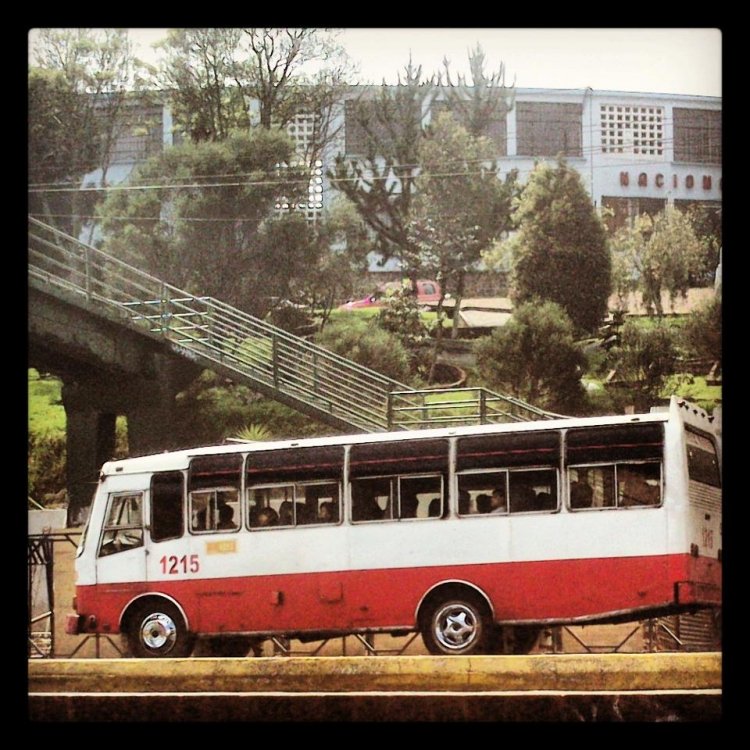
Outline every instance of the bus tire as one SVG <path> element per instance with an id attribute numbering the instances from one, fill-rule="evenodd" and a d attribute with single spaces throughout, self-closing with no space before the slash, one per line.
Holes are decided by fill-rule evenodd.
<path id="1" fill-rule="evenodd" d="M 465 655 L 486 653 L 491 635 L 492 625 L 487 605 L 478 597 L 467 592 L 439 599 L 429 606 L 422 621 L 421 632 L 424 643 L 429 653 L 437 655 Z"/>
<path id="2" fill-rule="evenodd" d="M 137 658 L 184 658 L 192 652 L 193 642 L 178 608 L 169 602 L 156 600 L 138 606 L 129 619 L 128 638 L 131 654 Z"/>

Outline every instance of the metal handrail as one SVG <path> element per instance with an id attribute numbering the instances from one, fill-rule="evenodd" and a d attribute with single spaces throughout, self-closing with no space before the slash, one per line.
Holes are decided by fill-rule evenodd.
<path id="1" fill-rule="evenodd" d="M 377 373 L 210 297 L 192 295 L 29 216 L 29 272 L 31 277 L 78 294 L 89 302 L 99 302 L 124 314 L 131 325 L 141 327 L 209 363 L 217 363 L 255 381 L 259 381 L 320 411 L 335 414 L 356 427 L 381 430 L 387 428 L 386 405 L 388 391 L 408 389 L 406 385 Z"/>
<path id="2" fill-rule="evenodd" d="M 193 295 L 34 218 L 29 216 L 29 277 L 49 288 L 58 288 L 78 302 L 117 314 L 125 324 L 168 342 L 173 351 L 210 367 L 217 364 L 302 406 L 324 419 L 328 415 L 363 430 L 409 429 L 443 423 L 507 421 L 558 417 L 514 398 L 478 388 L 442 390 L 416 390 L 211 297 Z M 449 391 L 452 395 L 471 390 L 477 396 L 472 401 L 427 403 L 426 396 Z M 449 418 L 439 412 L 452 409 L 462 413 Z M 422 399 L 416 406 L 399 399 Z"/>

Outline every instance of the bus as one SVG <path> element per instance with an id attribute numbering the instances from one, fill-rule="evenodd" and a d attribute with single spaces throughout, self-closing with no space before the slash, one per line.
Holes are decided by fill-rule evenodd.
<path id="1" fill-rule="evenodd" d="M 108 462 L 103 466 L 76 558 L 75 612 L 66 619 L 68 634 L 123 634 L 136 657 L 185 657 L 201 638 L 227 646 L 224 655 L 243 655 L 272 637 L 310 641 L 356 634 L 420 634 L 430 654 L 528 653 L 541 629 L 558 625 L 605 624 L 640 620 L 721 606 L 721 435 L 711 415 L 675 396 L 667 409 L 646 414 L 576 418 L 214 446 Z"/>

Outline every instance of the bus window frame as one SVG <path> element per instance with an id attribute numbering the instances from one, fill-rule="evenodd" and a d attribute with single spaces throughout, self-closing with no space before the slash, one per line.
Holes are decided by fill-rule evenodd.
<path id="1" fill-rule="evenodd" d="M 245 504 L 247 508 L 244 529 L 252 532 L 273 529 L 279 530 L 314 527 L 329 527 L 338 526 L 343 523 L 343 517 L 342 508 L 344 504 L 342 481 L 338 479 L 327 480 L 323 479 L 315 479 L 315 480 L 295 482 L 273 482 L 250 485 L 245 487 Z M 291 487 L 293 491 L 293 497 L 291 501 L 295 507 L 294 523 L 289 524 L 278 524 L 270 526 L 251 526 L 250 521 L 250 493 L 256 490 L 273 489 L 279 487 Z M 316 520 L 312 522 L 304 523 L 296 523 L 297 490 L 298 486 L 307 487 L 321 485 L 336 485 L 338 492 L 338 520 L 325 522 Z"/>
<path id="2" fill-rule="evenodd" d="M 187 493 L 187 515 L 186 524 L 189 535 L 197 536 L 201 536 L 209 534 L 226 534 L 237 533 L 242 527 L 242 512 L 240 498 L 240 491 L 236 486 L 230 485 L 225 486 L 209 487 L 192 490 Z M 197 493 L 211 493 L 226 492 L 229 491 L 237 494 L 237 508 L 240 514 L 240 520 L 235 529 L 211 529 L 195 530 L 193 527 L 193 495 Z M 216 507 L 218 510 L 219 505 L 217 500 Z"/>
<path id="3" fill-rule="evenodd" d="M 490 515 L 506 517 L 510 515 L 509 504 L 507 501 L 509 488 L 509 470 L 505 468 L 500 468 L 496 469 L 490 468 L 482 468 L 478 469 L 468 469 L 456 473 L 456 496 L 457 500 L 456 511 L 456 517 L 461 518 L 483 518 Z M 504 474 L 504 485 L 506 501 L 506 510 L 502 513 L 494 513 L 476 511 L 462 514 L 458 503 L 460 489 L 460 477 L 472 475 L 482 475 L 485 474 Z"/>
<path id="4" fill-rule="evenodd" d="M 348 483 L 349 515 L 352 525 L 379 523 L 438 520 L 443 520 L 446 507 L 446 479 L 445 472 L 421 472 L 412 474 L 394 474 L 372 475 L 350 478 Z M 377 519 L 368 519 L 354 520 L 354 511 L 352 487 L 353 482 L 376 480 L 396 480 L 398 509 L 399 513 L 396 517 L 391 516 Z M 440 485 L 441 515 L 437 516 L 428 515 L 422 518 L 416 517 L 401 517 L 401 479 L 428 479 L 436 477 L 440 478 Z M 389 503 L 391 512 L 393 508 L 393 498 L 391 497 Z"/>
<path id="5" fill-rule="evenodd" d="M 508 515 L 512 517 L 522 515 L 537 514 L 555 514 L 561 512 L 561 492 L 560 471 L 558 467 L 546 466 L 540 466 L 534 467 L 528 467 L 508 468 L 508 484 L 506 497 L 508 508 Z M 555 506 L 553 509 L 537 509 L 512 512 L 512 497 L 511 499 L 510 474 L 528 473 L 534 471 L 548 471 L 554 474 L 556 491 Z"/>
<path id="6" fill-rule="evenodd" d="M 565 504 L 566 511 L 575 513 L 597 511 L 624 511 L 663 508 L 664 502 L 664 461 L 655 459 L 634 459 L 623 461 L 614 461 L 580 464 L 573 464 L 566 466 L 565 478 L 566 482 L 565 495 Z M 571 479 L 570 470 L 605 468 L 614 467 L 614 504 L 597 507 L 593 506 L 585 508 L 573 508 L 570 504 L 570 489 Z M 626 467 L 635 465 L 655 465 L 659 467 L 659 502 L 655 504 L 645 504 L 621 505 L 619 497 L 618 466 Z"/>
<path id="7" fill-rule="evenodd" d="M 143 490 L 124 490 L 108 493 L 104 516 L 96 551 L 96 558 L 99 559 L 112 556 L 130 550 L 142 548 L 146 549 L 145 530 L 146 525 L 144 517 L 145 501 Z M 107 521 L 115 499 L 120 497 L 135 497 L 139 498 L 141 507 L 140 506 L 141 520 L 140 525 L 132 524 L 113 526 L 108 525 Z M 131 545 L 102 554 L 102 550 L 104 546 L 104 538 L 107 533 L 111 531 L 119 532 L 130 530 L 140 531 L 140 544 Z M 111 543 L 114 543 L 115 539 L 114 537 Z"/>
<path id="8" fill-rule="evenodd" d="M 468 475 L 489 474 L 505 474 L 505 482 L 506 509 L 503 513 L 476 512 L 461 514 L 457 505 L 456 512 L 458 518 L 480 518 L 488 516 L 515 517 L 522 515 L 539 514 L 551 514 L 560 513 L 562 508 L 561 493 L 560 468 L 547 465 L 533 466 L 498 468 L 467 469 L 456 473 L 456 486 L 457 498 L 460 491 L 460 477 Z M 545 471 L 554 473 L 556 494 L 554 509 L 537 509 L 512 512 L 511 507 L 510 484 L 511 474 L 516 474 Z"/>

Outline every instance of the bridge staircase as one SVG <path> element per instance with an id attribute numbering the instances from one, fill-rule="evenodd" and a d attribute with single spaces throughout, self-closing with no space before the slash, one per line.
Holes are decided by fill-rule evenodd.
<path id="1" fill-rule="evenodd" d="M 28 286 L 159 341 L 173 354 L 188 359 L 285 404 L 317 420 L 345 431 L 376 432 L 454 425 L 549 419 L 557 416 L 514 398 L 479 388 L 440 390 L 415 390 L 246 313 L 215 298 L 191 294 L 30 216 L 28 220 Z"/>

